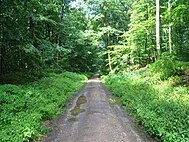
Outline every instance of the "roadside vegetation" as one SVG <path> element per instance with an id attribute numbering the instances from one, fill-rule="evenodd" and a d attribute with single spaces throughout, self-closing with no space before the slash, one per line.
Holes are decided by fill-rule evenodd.
<path id="1" fill-rule="evenodd" d="M 127 72 L 123 72 L 116 74 L 111 74 L 102 78 L 104 82 L 110 91 L 121 100 L 122 104 L 128 108 L 129 114 L 135 118 L 139 124 L 143 125 L 148 133 L 155 137 L 157 141 L 164 142 L 189 142 L 189 88 L 188 84 L 189 80 L 189 69 L 188 71 L 189 64 L 182 62 L 174 61 L 171 59 L 166 58 L 158 61 L 155 63 L 144 68 L 138 70 Z"/>
<path id="2" fill-rule="evenodd" d="M 28 84 L 22 85 L 16 85 L 6 84 L 0 86 L 0 141 L 5 142 L 21 142 L 28 141 L 43 134 L 47 129 L 43 124 L 43 122 L 47 121 L 52 119 L 55 115 L 62 114 L 67 101 L 79 90 L 87 79 L 86 76 L 74 73 L 69 72 L 65 72 L 60 74 L 51 73 L 48 77 L 45 77 L 37 81 Z"/>

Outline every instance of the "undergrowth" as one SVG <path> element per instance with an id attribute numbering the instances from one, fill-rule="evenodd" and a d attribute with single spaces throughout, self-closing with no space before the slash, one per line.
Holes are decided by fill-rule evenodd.
<path id="1" fill-rule="evenodd" d="M 18 85 L 23 84 L 21 85 L 27 84 L 31 82 L 37 81 L 38 80 L 46 76 L 47 76 L 48 72 L 47 74 L 47 71 L 37 70 L 38 69 L 34 70 L 23 70 L 19 72 L 12 72 L 1 74 L 0 75 L 0 85 L 7 84 L 11 84 Z"/>
<path id="2" fill-rule="evenodd" d="M 84 82 L 87 78 L 83 75 L 81 75 L 74 73 L 67 72 L 60 74 L 50 74 L 49 77 L 45 77 L 38 81 L 25 85 L 19 86 L 8 84 L 0 86 L 0 142 L 23 142 L 28 141 L 34 138 L 39 136 L 48 130 L 41 123 L 45 121 L 52 119 L 55 115 L 63 113 L 63 109 L 65 106 L 69 98 L 81 88 Z"/>
<path id="3" fill-rule="evenodd" d="M 35 69 L 23 69 L 19 71 L 10 72 L 6 73 L 0 74 L 0 85 L 7 84 L 21 85 L 25 85 L 32 82 L 37 81 L 42 78 L 44 77 L 48 77 L 51 73 L 60 74 L 64 72 L 65 72 L 65 70 L 57 68 L 58 69 L 44 68 L 37 68 Z M 79 74 L 81 74 L 80 72 Z"/>
<path id="4" fill-rule="evenodd" d="M 135 117 L 139 124 L 143 125 L 146 129 L 146 131 L 157 139 L 157 141 L 164 142 L 189 142 L 189 89 L 188 85 L 183 86 L 176 82 L 179 80 L 180 76 L 177 76 L 178 72 L 174 71 L 181 68 L 179 74 L 183 74 L 187 71 L 188 67 L 185 63 L 178 62 L 178 66 L 172 64 L 171 61 L 163 62 L 164 66 L 160 61 L 146 68 L 141 69 L 137 71 L 127 72 L 123 72 L 116 75 L 112 74 L 103 78 L 104 83 L 110 90 L 115 95 L 119 97 L 123 105 L 127 107 L 130 114 Z M 154 71 L 154 66 L 156 66 L 156 71 Z M 169 68 L 170 64 L 172 66 Z M 184 67 L 181 66 L 184 65 Z"/>

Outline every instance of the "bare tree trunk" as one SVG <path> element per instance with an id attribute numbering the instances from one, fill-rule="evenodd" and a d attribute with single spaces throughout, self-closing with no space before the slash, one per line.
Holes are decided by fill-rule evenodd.
<path id="1" fill-rule="evenodd" d="M 157 58 L 159 61 L 161 52 L 160 49 L 160 9 L 159 0 L 156 0 L 156 42 L 157 54 Z"/>
<path id="2" fill-rule="evenodd" d="M 172 34 L 171 25 L 171 0 L 168 0 L 168 5 L 169 19 L 169 46 L 170 54 L 172 54 L 172 41 L 171 32 Z"/>
<path id="3" fill-rule="evenodd" d="M 57 68 L 59 65 L 59 53 L 60 39 L 61 33 L 59 31 L 57 41 L 57 48 L 56 46 L 57 50 L 57 61 L 56 59 Z"/>
<path id="4" fill-rule="evenodd" d="M 108 53 L 108 55 L 109 67 L 110 71 L 112 71 L 111 60 L 110 53 Z"/>

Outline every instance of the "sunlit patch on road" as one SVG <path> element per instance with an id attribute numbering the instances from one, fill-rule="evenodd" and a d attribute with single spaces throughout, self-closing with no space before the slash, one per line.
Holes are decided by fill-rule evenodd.
<path id="1" fill-rule="evenodd" d="M 102 82 L 98 79 L 90 79 L 88 82 L 88 83 L 93 82 L 97 83 L 101 83 Z"/>

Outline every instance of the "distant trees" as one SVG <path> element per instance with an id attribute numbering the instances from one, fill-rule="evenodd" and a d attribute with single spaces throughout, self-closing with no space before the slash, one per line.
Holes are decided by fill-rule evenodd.
<path id="1" fill-rule="evenodd" d="M 101 64 L 100 69 L 102 71 L 112 71 L 116 66 L 116 64 L 119 64 L 119 60 L 115 61 L 115 53 L 113 45 L 117 45 L 120 40 L 119 41 L 121 35 L 128 29 L 129 18 L 127 14 L 128 10 L 127 3 L 123 0 L 117 0 L 119 1 L 111 0 L 88 0 L 87 2 L 90 13 L 89 20 L 91 21 L 91 25 L 92 29 L 96 34 L 98 43 L 97 48 L 98 48 L 100 53 L 99 52 L 100 64 Z"/>
<path id="2" fill-rule="evenodd" d="M 71 4 L 72 0 L 53 0 L 49 1 L 41 0 L 32 0 L 28 1 L 14 0 L 2 0 L 0 12 L 1 16 L 0 23 L 0 73 L 4 73 L 12 71 L 20 71 L 24 69 L 58 68 L 73 71 L 94 71 L 99 70 L 107 72 L 112 71 L 116 71 L 127 68 L 132 65 L 141 65 L 151 63 L 160 58 L 160 54 L 168 53 L 183 61 L 189 61 L 189 15 L 189 2 L 184 0 L 164 0 L 160 1 L 148 0 L 140 0 L 136 1 L 132 0 L 84 0 L 76 1 L 78 7 L 75 7 Z"/>

